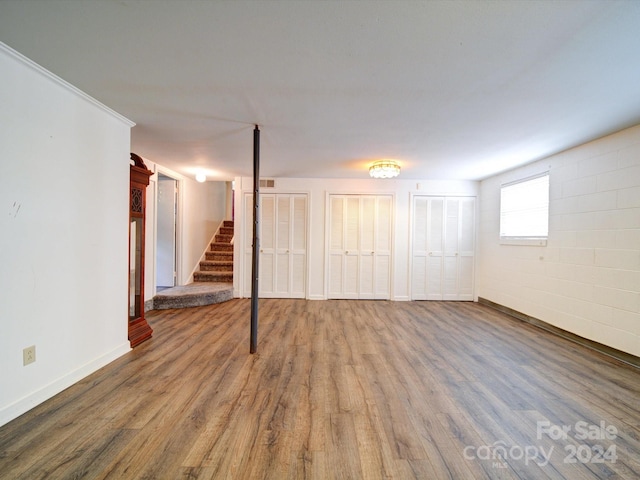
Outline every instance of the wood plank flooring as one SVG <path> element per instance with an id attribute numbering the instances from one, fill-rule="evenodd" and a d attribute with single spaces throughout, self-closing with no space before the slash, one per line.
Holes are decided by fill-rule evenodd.
<path id="1" fill-rule="evenodd" d="M 259 354 L 249 355 L 249 300 L 236 299 L 222 304 L 179 310 L 154 311 L 147 316 L 155 336 L 123 357 L 0 429 L 0 479 L 425 479 L 550 479 L 640 478 L 640 371 L 479 304 L 465 303 L 360 301 L 260 300 Z"/>

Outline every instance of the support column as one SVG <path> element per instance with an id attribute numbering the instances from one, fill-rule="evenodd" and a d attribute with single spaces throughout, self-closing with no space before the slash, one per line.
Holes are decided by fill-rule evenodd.
<path id="1" fill-rule="evenodd" d="M 250 346 L 250 353 L 253 354 L 257 352 L 258 334 L 258 320 L 259 274 L 258 268 L 259 264 L 259 182 L 260 131 L 257 124 L 255 125 L 253 139 L 253 170 L 254 174 L 253 181 L 253 203 L 254 207 L 253 218 L 253 237 L 252 260 L 252 284 L 251 307 L 251 323 Z"/>

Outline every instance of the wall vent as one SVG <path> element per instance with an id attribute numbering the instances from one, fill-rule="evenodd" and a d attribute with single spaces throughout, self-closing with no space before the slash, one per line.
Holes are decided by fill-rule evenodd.
<path id="1" fill-rule="evenodd" d="M 260 179 L 260 180 L 259 184 L 260 188 L 274 188 L 275 186 L 275 180 L 273 179 Z"/>

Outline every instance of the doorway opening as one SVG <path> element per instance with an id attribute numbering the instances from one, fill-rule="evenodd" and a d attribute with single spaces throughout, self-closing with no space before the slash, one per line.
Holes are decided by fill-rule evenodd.
<path id="1" fill-rule="evenodd" d="M 158 177 L 157 212 L 156 259 L 156 290 L 159 292 L 164 289 L 176 286 L 177 274 L 177 223 L 178 201 L 178 181 L 159 172 Z"/>

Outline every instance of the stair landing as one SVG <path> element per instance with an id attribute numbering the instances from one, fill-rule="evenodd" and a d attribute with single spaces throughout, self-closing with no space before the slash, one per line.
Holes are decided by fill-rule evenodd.
<path id="1" fill-rule="evenodd" d="M 163 309 L 184 308 L 202 306 L 225 302 L 233 298 L 233 285 L 226 282 L 195 282 L 187 285 L 173 287 L 162 291 L 153 298 L 153 308 L 161 310 Z"/>

